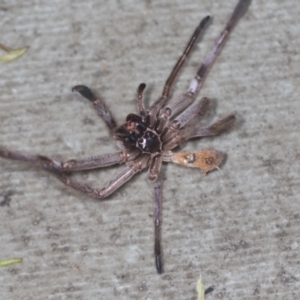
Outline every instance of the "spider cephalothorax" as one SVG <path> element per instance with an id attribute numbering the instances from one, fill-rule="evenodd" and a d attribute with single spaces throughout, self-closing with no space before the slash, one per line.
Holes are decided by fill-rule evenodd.
<path id="1" fill-rule="evenodd" d="M 163 273 L 160 238 L 161 218 L 162 178 L 159 174 L 163 162 L 173 162 L 183 166 L 199 168 L 204 174 L 216 168 L 221 164 L 223 157 L 222 152 L 209 149 L 193 151 L 182 150 L 178 152 L 172 151 L 183 146 L 185 142 L 192 138 L 216 135 L 232 127 L 236 117 L 232 114 L 209 126 L 199 127 L 199 121 L 205 114 L 209 106 L 209 100 L 205 97 L 195 100 L 196 96 L 200 89 L 207 73 L 223 46 L 230 32 L 239 19 L 244 13 L 250 4 L 251 0 L 239 0 L 237 5 L 229 21 L 200 66 L 187 91 L 178 98 L 169 99 L 171 87 L 179 71 L 201 32 L 206 26 L 210 18 L 209 16 L 205 17 L 196 28 L 183 53 L 177 62 L 165 84 L 162 94 L 154 104 L 146 109 L 143 100 L 143 95 L 146 85 L 143 83 L 138 86 L 136 101 L 139 114 L 129 114 L 124 124 L 118 127 L 111 114 L 105 107 L 101 99 L 96 97 L 90 89 L 82 85 L 77 85 L 73 89 L 92 102 L 96 110 L 107 126 L 111 135 L 116 141 L 120 151 L 113 153 L 109 153 L 82 159 L 73 159 L 61 162 L 41 155 L 30 155 L 0 147 L 0 157 L 30 162 L 41 166 L 55 176 L 66 185 L 98 199 L 104 199 L 142 170 L 148 167 L 148 179 L 153 183 L 154 191 L 154 211 L 155 243 L 154 247 L 156 268 L 158 273 Z M 93 188 L 77 181 L 69 176 L 71 172 L 105 167 L 122 163 L 126 164 L 124 168 L 99 189 Z"/>
<path id="2" fill-rule="evenodd" d="M 116 139 L 122 141 L 124 148 L 129 150 L 134 149 L 138 149 L 140 152 L 140 154 L 150 154 L 157 155 L 162 152 L 162 142 L 160 133 L 153 128 L 150 128 L 148 123 L 139 116 L 135 114 L 129 114 L 126 119 L 126 123 L 117 129 L 114 135 Z"/>

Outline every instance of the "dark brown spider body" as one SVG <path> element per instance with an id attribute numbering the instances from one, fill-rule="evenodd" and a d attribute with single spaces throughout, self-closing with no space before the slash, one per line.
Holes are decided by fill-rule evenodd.
<path id="1" fill-rule="evenodd" d="M 122 150 L 128 153 L 135 154 L 130 156 L 132 160 L 143 157 L 143 162 L 149 167 L 148 179 L 152 181 L 156 179 L 162 162 L 163 153 L 177 147 L 180 139 L 178 128 L 178 125 L 175 131 L 173 128 L 175 126 L 168 126 L 170 124 L 164 120 L 165 116 L 164 112 L 162 118 L 159 113 L 152 124 L 152 129 L 150 126 L 150 119 L 148 115 L 144 117 L 134 114 L 129 114 L 126 119 L 126 123 L 119 127 L 113 134 L 114 137 Z"/>
<path id="2" fill-rule="evenodd" d="M 118 128 L 110 112 L 106 109 L 101 99 L 96 97 L 90 89 L 82 85 L 77 85 L 73 89 L 92 102 L 97 113 L 104 121 L 121 151 L 80 159 L 73 159 L 61 162 L 41 155 L 32 155 L 10 150 L 0 146 L 0 157 L 33 163 L 45 169 L 56 177 L 67 186 L 99 199 L 103 199 L 109 196 L 143 169 L 148 168 L 148 178 L 153 185 L 154 195 L 154 232 L 155 240 L 154 247 L 156 268 L 158 273 L 163 273 L 160 237 L 162 189 L 163 180 L 160 171 L 163 162 L 172 162 L 184 166 L 197 168 L 205 173 L 219 167 L 223 159 L 223 155 L 220 151 L 208 149 L 193 151 L 182 150 L 178 152 L 173 152 L 174 149 L 181 147 L 190 139 L 199 137 L 214 136 L 232 127 L 235 121 L 235 116 L 231 114 L 209 126 L 199 126 L 199 120 L 203 118 L 209 107 L 209 99 L 205 97 L 194 100 L 201 87 L 204 79 L 226 41 L 231 30 L 250 5 L 251 0 L 239 0 L 237 5 L 229 21 L 211 48 L 190 84 L 186 92 L 178 98 L 170 99 L 170 90 L 173 83 L 188 54 L 189 54 L 199 35 L 206 26 L 210 18 L 209 16 L 205 17 L 196 28 L 183 53 L 175 65 L 165 84 L 162 94 L 154 104 L 146 109 L 143 100 L 143 95 L 146 85 L 143 83 L 138 86 L 136 101 L 139 114 L 129 114 L 124 124 Z M 78 182 L 70 176 L 70 172 L 100 168 L 125 163 L 124 168 L 99 189 L 93 188 L 86 184 Z"/>
<path id="3" fill-rule="evenodd" d="M 147 122 L 143 121 L 141 117 L 135 114 L 129 114 L 126 119 L 126 123 L 117 129 L 114 135 L 115 139 L 123 142 L 124 148 L 129 150 L 136 149 L 140 150 L 140 154 L 157 154 L 161 153 L 162 149 L 162 144 L 160 139 L 160 135 L 156 131 L 149 128 Z"/>

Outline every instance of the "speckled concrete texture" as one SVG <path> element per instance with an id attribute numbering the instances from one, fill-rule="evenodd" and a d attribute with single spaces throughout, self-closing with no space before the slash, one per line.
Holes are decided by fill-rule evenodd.
<path id="1" fill-rule="evenodd" d="M 23 263 L 0 269 L 0 299 L 196 299 L 196 281 L 201 273 L 207 287 L 215 287 L 206 299 L 296 299 L 300 292 L 300 182 L 299 178 L 300 160 L 299 122 L 300 108 L 300 54 L 299 25 L 300 1 L 254 1 L 246 14 L 235 29 L 206 80 L 199 96 L 212 98 L 212 108 L 205 121 L 210 122 L 231 112 L 237 112 L 238 122 L 234 130 L 215 138 L 204 138 L 187 144 L 186 149 L 209 148 L 225 151 L 227 158 L 220 170 L 203 176 L 197 170 L 171 165 L 165 166 L 162 234 L 165 274 L 158 276 L 154 267 L 153 247 L 152 192 L 144 173 L 140 174 L 104 202 L 99 202 L 66 187 L 48 174 L 29 165 L 0 159 L 0 258 L 23 257 Z M 100 94 L 120 124 L 129 112 L 135 112 L 134 95 L 139 82 L 147 82 L 147 102 L 154 101 L 160 93 L 164 82 L 199 20 L 210 13 L 214 18 L 180 75 L 173 90 L 174 98 L 184 91 L 206 52 L 223 27 L 236 4 L 236 0 L 130 1 L 25 1 L 5 0 L 0 3 L 1 42 L 11 47 L 31 46 L 26 54 L 14 62 L 0 65 L 0 145 L 17 150 L 47 155 L 59 159 L 90 156 L 116 150 L 104 125 L 86 100 L 69 90 L 76 84 L 86 84 Z M 98 188 L 118 170 L 118 166 L 106 170 L 80 173 L 77 178 Z M 10 201 L 3 202 L 5 195 L 10 195 Z"/>

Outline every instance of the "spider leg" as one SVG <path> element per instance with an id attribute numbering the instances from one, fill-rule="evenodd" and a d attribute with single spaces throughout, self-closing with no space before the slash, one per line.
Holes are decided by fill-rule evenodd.
<path id="1" fill-rule="evenodd" d="M 191 138 L 203 137 L 208 136 L 212 136 L 217 135 L 230 129 L 233 127 L 236 120 L 235 114 L 231 114 L 226 117 L 212 124 L 213 125 L 197 128 L 197 124 L 199 123 L 199 118 L 198 120 L 196 116 L 191 120 L 189 122 L 185 127 L 180 130 L 180 145 L 181 145 Z"/>
<path id="2" fill-rule="evenodd" d="M 230 33 L 235 25 L 238 21 L 243 15 L 245 13 L 251 2 L 251 0 L 239 0 L 239 1 L 234 10 L 229 20 L 224 29 L 216 40 L 211 49 L 207 54 L 199 69 L 198 70 L 196 75 L 193 80 L 192 80 L 188 89 L 188 93 L 195 94 L 198 92 L 202 85 L 204 79 L 208 71 L 214 62 L 224 45 Z"/>
<path id="3" fill-rule="evenodd" d="M 136 101 L 138 110 L 140 115 L 144 120 L 146 113 L 146 112 L 143 100 L 144 100 L 143 93 L 146 87 L 146 85 L 145 83 L 141 83 L 138 88 L 137 91 Z"/>
<path id="4" fill-rule="evenodd" d="M 54 169 L 61 172 L 70 171 L 77 171 L 86 170 L 105 167 L 125 162 L 126 157 L 122 151 L 114 153 L 109 153 L 97 156 L 81 159 L 73 159 L 60 162 L 50 158 L 41 155 L 37 155 L 27 154 L 21 152 L 8 150 L 0 146 L 0 157 L 8 159 L 29 162 L 45 167 L 44 165 L 47 161 L 47 168 Z"/>
<path id="5" fill-rule="evenodd" d="M 110 112 L 106 109 L 101 99 L 95 96 L 93 92 L 87 87 L 83 85 L 77 85 L 72 88 L 73 93 L 75 91 L 79 92 L 82 96 L 91 101 L 94 107 L 98 114 L 104 121 L 106 125 L 110 131 L 111 132 L 117 127 L 116 123 Z"/>
<path id="6" fill-rule="evenodd" d="M 173 122 L 178 123 L 180 124 L 180 128 L 181 128 L 187 124 L 194 121 L 195 120 L 198 122 L 204 117 L 209 107 L 209 99 L 205 97 L 204 96 L 201 100 L 197 100 L 190 106 L 174 119 L 174 121 L 170 124 L 171 127 Z"/>
<path id="7" fill-rule="evenodd" d="M 163 181 L 160 175 L 154 182 L 153 184 L 154 190 L 154 215 L 153 213 L 154 221 L 154 245 L 155 261 L 156 267 L 158 274 L 164 273 L 163 272 L 162 256 L 161 245 L 161 225 L 162 221 L 161 214 L 162 190 Z"/>
<path id="8" fill-rule="evenodd" d="M 197 28 L 196 28 L 187 45 L 184 51 L 181 56 L 178 60 L 174 67 L 165 84 L 162 94 L 162 96 L 168 98 L 170 93 L 170 90 L 175 79 L 186 59 L 197 39 L 200 34 L 207 24 L 210 19 L 210 16 L 206 16 L 200 23 Z"/>
<path id="9" fill-rule="evenodd" d="M 110 166 L 116 164 L 120 164 L 124 162 L 125 162 L 124 155 L 124 154 L 121 150 L 120 152 L 101 154 L 103 155 L 94 156 L 81 159 L 72 159 L 64 161 L 60 163 L 62 171 L 77 171 L 93 169 L 105 167 Z"/>
<path id="10" fill-rule="evenodd" d="M 199 91 L 203 83 L 204 79 L 215 60 L 218 55 L 223 47 L 228 37 L 234 26 L 246 11 L 252 0 L 240 0 L 234 10 L 232 14 L 230 19 L 222 32 L 215 42 L 203 61 L 195 76 L 190 83 L 190 85 L 186 93 L 182 94 L 181 96 L 170 101 L 167 105 L 165 109 L 171 110 L 171 116 L 173 116 L 187 107 L 193 102 L 195 96 Z"/>
<path id="11" fill-rule="evenodd" d="M 87 184 L 81 183 L 67 175 L 61 172 L 54 168 L 49 167 L 45 162 L 44 168 L 57 178 L 59 180 L 67 186 L 95 198 L 99 199 L 103 199 L 110 195 L 114 192 L 129 180 L 137 173 L 142 170 L 138 169 L 135 169 L 130 166 L 126 166 L 122 171 L 113 176 L 113 178 L 109 181 L 100 189 L 93 188 Z"/>
<path id="12" fill-rule="evenodd" d="M 165 83 L 163 91 L 161 96 L 148 110 L 148 114 L 152 117 L 154 118 L 161 107 L 165 105 L 165 104 L 168 99 L 172 85 L 177 75 L 185 61 L 197 39 L 200 34 L 206 26 L 210 18 L 210 16 L 208 16 L 203 19 L 195 30 L 188 43 L 185 49 L 175 65 L 171 73 Z M 150 127 L 152 123 L 153 122 L 150 122 Z"/>
<path id="13" fill-rule="evenodd" d="M 124 162 L 124 159 L 121 159 L 120 153 L 110 154 L 105 154 L 101 156 L 93 157 L 97 159 L 90 158 L 91 160 L 87 162 L 86 160 L 79 160 L 79 165 L 76 165 L 75 160 L 63 162 L 59 162 L 44 156 L 38 155 L 30 155 L 19 152 L 7 150 L 3 148 L 0 148 L 0 157 L 15 160 L 30 162 L 40 166 L 49 172 L 66 185 L 74 189 L 93 197 L 102 199 L 110 195 L 137 173 L 144 169 L 147 166 L 149 159 L 147 155 L 142 155 L 134 160 L 135 161 L 128 162 L 127 166 L 120 172 L 118 173 L 100 189 L 95 189 L 85 184 L 80 183 L 65 173 L 67 171 L 76 171 L 96 168 L 95 161 L 98 163 L 97 167 L 102 167 Z"/>
<path id="14" fill-rule="evenodd" d="M 192 138 L 208 136 L 212 136 L 217 135 L 227 130 L 231 129 L 234 125 L 236 118 L 234 114 L 231 114 L 226 117 L 216 122 L 208 127 L 204 127 L 194 130 L 193 134 L 188 138 Z"/>
<path id="15" fill-rule="evenodd" d="M 191 135 L 194 131 L 195 126 L 204 116 L 209 106 L 209 98 L 204 97 L 200 100 L 198 100 L 192 105 L 184 111 L 172 121 L 169 123 L 162 133 L 161 138 L 162 143 L 163 141 L 163 151 L 171 150 L 179 145 L 182 145 Z M 160 114 L 158 119 L 159 121 L 164 120 L 163 117 L 166 112 Z"/>
<path id="16" fill-rule="evenodd" d="M 93 188 L 86 184 L 79 182 L 67 175 L 52 167 L 47 161 L 45 158 L 44 168 L 51 173 L 58 179 L 66 185 L 72 188 L 90 196 L 99 199 L 103 199 L 110 195 L 114 192 L 129 180 L 136 174 L 144 169 L 148 164 L 149 159 L 148 155 L 142 155 L 133 161 L 128 163 L 126 167 L 120 172 L 114 175 L 111 180 L 108 181 L 101 189 L 97 189 Z"/>
<path id="17" fill-rule="evenodd" d="M 162 156 L 160 155 L 156 155 L 152 160 L 149 167 L 147 176 L 149 181 L 154 182 L 157 178 L 159 174 L 161 168 L 162 162 Z"/>

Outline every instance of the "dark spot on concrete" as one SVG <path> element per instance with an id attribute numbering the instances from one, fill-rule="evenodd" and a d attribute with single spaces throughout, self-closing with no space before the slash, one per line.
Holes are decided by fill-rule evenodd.
<path id="1" fill-rule="evenodd" d="M 287 284 L 297 281 L 297 279 L 294 275 L 290 274 L 285 271 L 283 271 L 278 274 L 278 275 L 280 279 L 281 282 L 285 284 Z"/>
<path id="2" fill-rule="evenodd" d="M 9 268 L 8 272 L 13 275 L 17 275 L 19 272 L 20 271 L 16 268 Z"/>
<path id="3" fill-rule="evenodd" d="M 259 287 L 255 287 L 253 294 L 253 295 L 257 295 L 260 294 L 260 287 L 258 286 Z"/>
<path id="4" fill-rule="evenodd" d="M 34 252 L 36 256 L 42 257 L 45 253 L 45 251 L 39 250 L 38 250 Z"/>
<path id="5" fill-rule="evenodd" d="M 242 240 L 239 242 L 240 247 L 244 249 L 245 249 L 249 248 L 249 244 L 246 242 Z"/>
<path id="6" fill-rule="evenodd" d="M 118 234 L 113 234 L 110 236 L 110 240 L 113 242 L 116 242 L 120 237 L 120 235 Z"/>
<path id="7" fill-rule="evenodd" d="M 0 206 L 2 207 L 6 206 L 10 207 L 10 202 L 12 201 L 11 196 L 15 194 L 16 193 L 12 190 L 8 190 L 8 191 L 4 193 L 3 198 L 4 199 L 0 202 Z"/>
<path id="8" fill-rule="evenodd" d="M 83 124 L 86 125 L 94 125 L 95 124 L 94 120 L 88 117 L 85 117 L 83 121 Z"/>
<path id="9" fill-rule="evenodd" d="M 88 250 L 88 246 L 84 245 L 86 246 L 83 246 L 79 249 L 82 251 L 87 251 Z"/>
<path id="10" fill-rule="evenodd" d="M 76 287 L 71 284 L 65 289 L 65 292 L 72 292 L 80 290 L 79 289 L 79 287 Z"/>
<path id="11" fill-rule="evenodd" d="M 46 237 L 49 239 L 58 239 L 59 237 L 60 236 L 56 233 L 51 233 Z"/>
<path id="12" fill-rule="evenodd" d="M 21 240 L 22 240 L 23 243 L 27 246 L 28 245 L 30 241 L 30 237 L 26 236 L 22 236 Z"/>
<path id="13" fill-rule="evenodd" d="M 139 291 L 147 291 L 148 289 L 145 283 L 142 283 L 139 287 Z"/>
<path id="14" fill-rule="evenodd" d="M 282 161 L 277 159 L 272 160 L 270 159 L 265 159 L 267 160 L 262 160 L 262 166 L 271 167 L 275 165 L 276 165 Z"/>
<path id="15" fill-rule="evenodd" d="M 237 251 L 241 249 L 247 249 L 251 246 L 248 243 L 243 240 L 241 240 L 237 243 L 230 243 L 230 245 L 228 246 L 221 247 L 221 251 Z"/>
<path id="16" fill-rule="evenodd" d="M 52 243 L 51 245 L 52 249 L 52 251 L 56 251 L 56 250 L 58 246 L 56 243 Z"/>
<path id="17" fill-rule="evenodd" d="M 281 238 L 289 235 L 288 234 L 286 231 L 283 230 L 275 234 L 275 237 Z"/>

